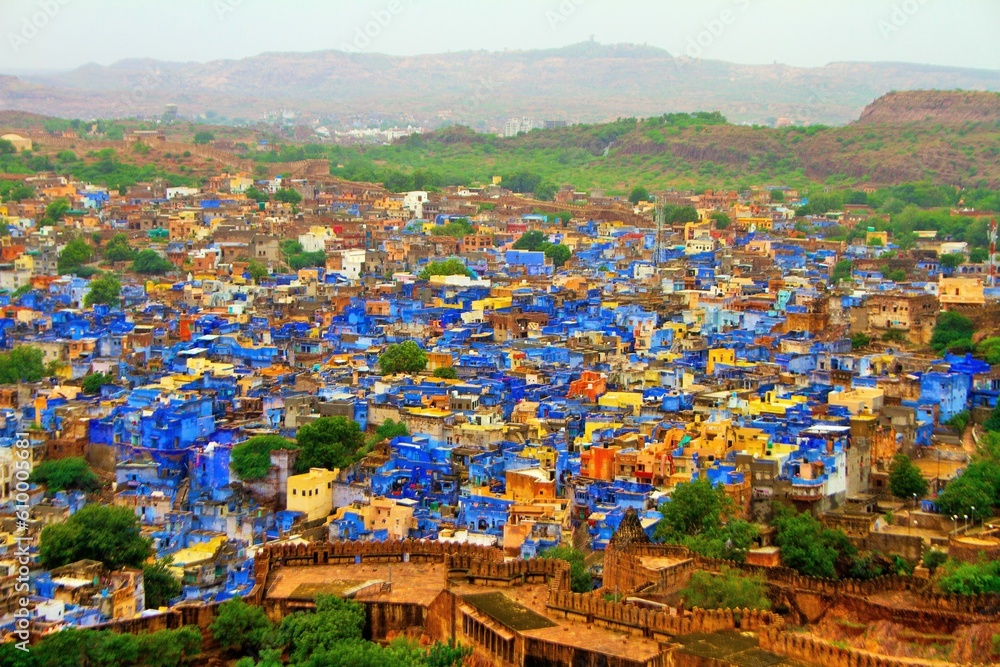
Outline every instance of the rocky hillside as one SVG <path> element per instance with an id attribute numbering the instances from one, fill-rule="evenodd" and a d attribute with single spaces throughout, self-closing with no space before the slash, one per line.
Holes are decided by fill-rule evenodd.
<path id="1" fill-rule="evenodd" d="M 333 123 L 352 119 L 414 121 L 431 127 L 454 122 L 488 130 L 512 116 L 580 122 L 601 122 L 617 118 L 653 116 L 675 111 L 720 110 L 731 122 L 769 124 L 783 118 L 793 122 L 841 124 L 855 120 L 869 101 L 892 90 L 957 88 L 1000 91 L 1000 72 L 896 63 L 833 63 L 813 69 L 776 65 L 744 65 L 704 59 L 676 58 L 661 49 L 627 44 L 609 45 L 588 42 L 563 48 L 504 52 L 477 51 L 404 57 L 334 51 L 303 53 L 267 53 L 249 58 L 198 63 L 170 63 L 151 60 L 125 60 L 106 67 L 93 64 L 60 74 L 22 79 L 0 77 L 0 108 L 25 110 L 63 117 L 118 117 L 161 114 L 164 103 L 177 103 L 183 116 L 212 112 L 231 118 L 255 119 L 284 108 Z"/>
<path id="2" fill-rule="evenodd" d="M 951 125 L 958 125 L 966 123 L 1000 123 L 1000 93 L 961 91 L 907 91 L 905 92 L 892 92 L 877 99 L 866 107 L 858 120 L 859 125 L 876 125 L 920 123 Z"/>

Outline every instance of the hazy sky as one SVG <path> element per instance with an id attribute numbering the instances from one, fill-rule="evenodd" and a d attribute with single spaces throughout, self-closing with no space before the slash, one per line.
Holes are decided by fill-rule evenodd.
<path id="1" fill-rule="evenodd" d="M 0 72 L 11 73 L 43 69 L 69 69 L 91 61 L 107 65 L 123 58 L 146 57 L 174 61 L 238 58 L 264 52 L 356 48 L 363 51 L 403 55 L 474 49 L 529 49 L 558 47 L 593 38 L 602 43 L 646 43 L 676 54 L 746 63 L 779 62 L 799 66 L 818 66 L 834 61 L 902 61 L 1000 70 L 1000 0 L 341 0 L 0 0 L 0 25 L 4 36 L 0 51 Z"/>

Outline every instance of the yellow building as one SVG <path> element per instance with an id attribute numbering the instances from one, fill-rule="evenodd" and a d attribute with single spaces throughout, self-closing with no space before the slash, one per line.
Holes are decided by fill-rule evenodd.
<path id="1" fill-rule="evenodd" d="M 938 287 L 938 295 L 941 306 L 945 307 L 949 305 L 985 305 L 984 287 L 982 281 L 977 277 L 940 277 Z"/>
<path id="2" fill-rule="evenodd" d="M 858 414 L 864 412 L 875 413 L 883 407 L 884 393 L 882 389 L 865 387 L 830 392 L 828 396 L 828 403 L 832 406 L 839 406 L 847 408 L 853 414 Z"/>
<path id="3" fill-rule="evenodd" d="M 324 518 L 333 512 L 333 483 L 339 474 L 337 469 L 332 471 L 321 468 L 311 468 L 309 472 L 287 477 L 287 510 L 306 513 L 308 521 Z"/>
<path id="4" fill-rule="evenodd" d="M 633 415 L 638 415 L 642 407 L 643 395 L 639 392 L 607 392 L 598 398 L 598 405 L 602 407 L 625 409 L 630 410 Z"/>

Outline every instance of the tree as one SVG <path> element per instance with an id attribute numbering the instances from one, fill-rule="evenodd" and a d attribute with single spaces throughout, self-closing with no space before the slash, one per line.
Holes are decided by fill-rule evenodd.
<path id="1" fill-rule="evenodd" d="M 210 626 L 211 634 L 223 648 L 236 652 L 257 654 L 264 645 L 272 631 L 272 624 L 261 607 L 249 605 L 241 597 L 235 597 L 219 605 L 217 616 Z"/>
<path id="2" fill-rule="evenodd" d="M 91 280 L 90 288 L 85 297 L 84 302 L 85 306 L 90 307 L 96 304 L 102 304 L 116 306 L 120 304 L 121 300 L 121 284 L 115 275 L 111 273 L 105 273 Z"/>
<path id="3" fill-rule="evenodd" d="M 409 431 L 405 422 L 401 421 L 397 422 L 391 419 L 386 419 L 383 423 L 378 426 L 375 433 L 375 442 L 380 442 L 387 439 L 392 440 L 393 438 L 407 436 L 409 435 Z"/>
<path id="4" fill-rule="evenodd" d="M 718 211 L 714 211 L 709 214 L 709 218 L 715 222 L 715 227 L 719 230 L 725 230 L 731 225 L 731 219 L 727 214 Z"/>
<path id="5" fill-rule="evenodd" d="M 441 367 L 435 369 L 433 373 L 433 377 L 437 378 L 448 379 L 457 379 L 458 377 L 457 371 L 451 367 Z"/>
<path id="6" fill-rule="evenodd" d="M 288 259 L 288 264 L 292 269 L 297 271 L 305 268 L 322 267 L 326 265 L 326 254 L 322 251 L 316 251 L 312 252 L 302 252 L 292 255 Z"/>
<path id="7" fill-rule="evenodd" d="M 649 191 L 645 187 L 640 185 L 633 188 L 628 199 L 633 204 L 637 204 L 641 201 L 649 201 Z"/>
<path id="8" fill-rule="evenodd" d="M 688 584 L 679 594 L 687 609 L 699 608 L 706 609 L 750 609 L 769 610 L 771 605 L 766 593 L 766 583 L 762 574 L 750 574 L 724 566 L 719 574 L 701 570 L 694 572 Z"/>
<path id="9" fill-rule="evenodd" d="M 702 477 L 690 482 L 683 482 L 676 485 L 668 501 L 659 506 L 662 518 L 655 528 L 654 536 L 659 540 L 666 541 L 672 536 L 696 535 L 721 528 L 725 519 L 733 513 L 733 502 L 725 493 L 722 487 L 714 487 L 706 478 Z"/>
<path id="10" fill-rule="evenodd" d="M 20 381 L 36 382 L 46 375 L 46 367 L 44 363 L 44 354 L 39 348 L 28 346 L 18 346 L 8 352 L 0 353 L 0 384 L 15 384 Z"/>
<path id="11" fill-rule="evenodd" d="M 514 192 L 523 193 L 534 192 L 542 180 L 542 176 L 528 172 L 521 172 L 508 177 L 504 181 L 504 185 Z"/>
<path id="12" fill-rule="evenodd" d="M 770 197 L 771 202 L 776 203 L 781 203 L 785 201 L 785 194 L 783 191 L 774 189 L 769 191 Z"/>
<path id="13" fill-rule="evenodd" d="M 888 279 L 894 282 L 902 282 L 907 279 L 907 275 L 904 269 L 894 269 L 896 270 L 891 270 L 885 275 Z"/>
<path id="14" fill-rule="evenodd" d="M 903 454 L 897 454 L 894 458 L 890 467 L 889 478 L 890 489 L 894 496 L 905 499 L 909 499 L 915 496 L 922 498 L 927 494 L 928 485 L 919 468 L 913 463 L 909 457 Z"/>
<path id="15" fill-rule="evenodd" d="M 193 141 L 196 145 L 202 145 L 207 144 L 215 140 L 215 134 L 210 131 L 200 131 L 195 133 Z"/>
<path id="16" fill-rule="evenodd" d="M 835 285 L 840 282 L 851 279 L 853 271 L 853 263 L 849 260 L 839 260 L 836 264 L 831 275 L 831 282 Z"/>
<path id="17" fill-rule="evenodd" d="M 175 630 L 162 630 L 151 633 L 140 634 L 136 638 L 140 655 L 144 656 L 144 662 L 147 667 L 174 667 L 188 664 L 192 658 L 200 654 L 202 645 L 202 635 L 198 627 L 189 625 Z"/>
<path id="18" fill-rule="evenodd" d="M 537 230 L 532 230 L 524 233 L 513 243 L 512 248 L 520 250 L 536 251 L 541 249 L 544 244 L 548 242 L 546 235 L 542 232 Z"/>
<path id="19" fill-rule="evenodd" d="M 271 276 L 267 266 L 255 259 L 251 259 L 248 265 L 247 271 L 250 275 L 253 281 L 258 284 Z"/>
<path id="20" fill-rule="evenodd" d="M 673 223 L 696 222 L 700 219 L 697 210 L 692 206 L 679 206 L 670 211 L 668 222 Z"/>
<path id="21" fill-rule="evenodd" d="M 981 358 L 991 365 L 1000 364 L 1000 337 L 992 336 L 984 339 L 977 344 L 976 349 L 976 354 Z"/>
<path id="22" fill-rule="evenodd" d="M 543 201 L 551 201 L 553 200 L 558 189 L 555 185 L 549 182 L 541 182 L 535 189 L 533 193 L 535 199 Z"/>
<path id="23" fill-rule="evenodd" d="M 15 154 L 17 150 L 13 143 L 9 140 L 5 139 L 0 139 L 0 155 L 6 155 Z"/>
<path id="24" fill-rule="evenodd" d="M 851 335 L 851 340 L 852 350 L 858 350 L 866 347 L 871 343 L 871 338 L 863 332 L 859 332 Z"/>
<path id="25" fill-rule="evenodd" d="M 775 512 L 773 523 L 776 529 L 775 542 L 780 548 L 782 561 L 784 565 L 808 576 L 834 578 L 838 576 L 838 564 L 845 572 L 850 566 L 850 560 L 857 551 L 849 542 L 845 534 L 825 527 L 815 517 L 807 513 L 798 514 L 791 510 L 780 507 Z M 842 564 L 847 560 L 846 567 Z"/>
<path id="26" fill-rule="evenodd" d="M 84 394 L 89 395 L 95 395 L 100 393 L 101 387 L 114 383 L 114 376 L 110 374 L 106 374 L 101 371 L 96 373 L 91 373 L 85 376 L 81 384 Z"/>
<path id="27" fill-rule="evenodd" d="M 48 525 L 42 530 L 38 557 L 45 568 L 50 569 L 83 559 L 89 559 L 102 562 L 110 569 L 118 569 L 125 566 L 138 567 L 151 553 L 151 541 L 141 535 L 138 519 L 130 507 L 88 504 L 73 514 L 65 522 Z"/>
<path id="28" fill-rule="evenodd" d="M 29 481 L 44 485 L 50 494 L 60 491 L 69 490 L 94 491 L 100 488 L 100 480 L 83 457 L 68 457 L 63 459 L 47 460 L 36 466 L 30 476 Z"/>
<path id="29" fill-rule="evenodd" d="M 552 260 L 554 266 L 557 268 L 561 267 L 572 255 L 572 251 L 565 244 L 550 244 L 545 249 L 545 256 Z"/>
<path id="30" fill-rule="evenodd" d="M 90 261 L 93 253 L 91 246 L 82 237 L 78 236 L 70 240 L 60 253 L 58 259 L 57 267 L 60 274 L 72 273 Z"/>
<path id="31" fill-rule="evenodd" d="M 468 275 L 470 278 L 476 276 L 459 258 L 449 258 L 449 259 L 438 261 L 432 261 L 423 269 L 419 275 L 420 279 L 427 280 L 434 276 Z"/>
<path id="32" fill-rule="evenodd" d="M 977 264 L 985 262 L 989 259 L 989 254 L 988 250 L 981 248 L 975 248 L 970 251 L 969 262 Z"/>
<path id="33" fill-rule="evenodd" d="M 297 448 L 297 444 L 281 436 L 271 435 L 263 435 L 253 437 L 244 442 L 234 446 L 230 454 L 230 469 L 238 475 L 240 479 L 250 481 L 266 477 L 271 467 L 271 452 L 276 450 Z"/>
<path id="34" fill-rule="evenodd" d="M 315 654 L 329 651 L 334 652 L 349 640 L 360 641 L 365 621 L 365 609 L 360 603 L 325 594 L 320 594 L 315 597 L 316 610 L 312 613 L 304 612 L 296 612 L 283 619 L 277 634 L 283 644 L 290 647 L 290 656 L 292 664 L 300 664 Z"/>
<path id="35" fill-rule="evenodd" d="M 42 226 L 50 226 L 60 221 L 70 209 L 70 205 L 67 199 L 63 198 L 58 198 L 47 206 L 42 221 Z"/>
<path id="36" fill-rule="evenodd" d="M 939 263 L 941 267 L 952 270 L 953 270 L 965 262 L 965 255 L 962 253 L 947 253 L 939 256 Z"/>
<path id="37" fill-rule="evenodd" d="M 578 593 L 590 593 L 593 589 L 593 577 L 586 567 L 583 553 L 578 550 L 568 546 L 560 546 L 543 550 L 539 553 L 539 557 L 563 560 L 570 564 L 571 591 Z"/>
<path id="38" fill-rule="evenodd" d="M 937 496 L 936 503 L 939 510 L 943 515 L 951 517 L 956 515 L 960 521 L 967 516 L 972 520 L 987 516 L 996 500 L 996 488 L 976 473 L 976 469 L 971 466 L 960 476 L 951 480 Z"/>
<path id="39" fill-rule="evenodd" d="M 377 363 L 383 375 L 391 375 L 401 373 L 417 373 L 423 371 L 427 363 L 427 354 L 413 341 L 404 341 L 403 343 L 391 344 L 380 356 Z"/>
<path id="40" fill-rule="evenodd" d="M 167 606 L 170 600 L 179 596 L 182 590 L 182 586 L 169 569 L 171 559 L 169 558 L 157 560 L 153 563 L 144 563 L 143 568 L 143 583 L 145 595 L 145 604 L 147 609 L 156 609 L 160 607 Z"/>
<path id="41" fill-rule="evenodd" d="M 435 236 L 447 236 L 455 238 L 462 238 L 475 233 L 475 229 L 467 218 L 458 218 L 450 221 L 446 224 L 435 227 L 431 233 Z"/>
<path id="42" fill-rule="evenodd" d="M 949 559 L 940 568 L 942 573 L 937 582 L 938 589 L 947 594 L 966 595 L 978 595 L 992 593 L 1000 593 L 1000 561 L 972 562 L 963 562 Z"/>
<path id="43" fill-rule="evenodd" d="M 125 234 L 116 234 L 109 240 L 104 249 L 103 255 L 105 260 L 109 262 L 131 261 L 135 259 L 136 253 L 134 249 L 130 246 L 128 238 Z"/>
<path id="44" fill-rule="evenodd" d="M 322 468 L 330 470 L 346 468 L 359 460 L 364 455 L 365 440 L 364 435 L 358 423 L 344 417 L 322 417 L 299 428 L 295 438 L 301 451 L 296 464 L 296 471 L 301 473 L 313 468 Z"/>
<path id="45" fill-rule="evenodd" d="M 743 520 L 733 518 L 734 503 L 721 486 L 715 487 L 704 477 L 693 481 L 676 485 L 669 501 L 660 505 L 659 509 L 663 517 L 654 530 L 654 536 L 657 540 L 686 546 L 693 551 L 707 557 L 741 561 L 745 560 L 746 552 L 752 547 L 758 532 L 755 526 Z"/>
<path id="46" fill-rule="evenodd" d="M 957 342 L 966 339 L 971 339 L 975 331 L 973 323 L 968 317 L 952 311 L 946 311 L 938 314 L 937 321 L 933 330 L 930 346 L 936 351 L 940 353 L 953 345 Z"/>
<path id="47" fill-rule="evenodd" d="M 274 198 L 277 201 L 294 205 L 301 203 L 302 199 L 302 195 L 297 191 L 292 189 L 282 188 L 275 193 Z"/>
<path id="48" fill-rule="evenodd" d="M 260 190 L 253 185 L 245 190 L 243 194 L 249 199 L 255 201 L 259 204 L 269 201 L 270 198 L 268 194 Z"/>
<path id="49" fill-rule="evenodd" d="M 161 275 L 173 270 L 175 266 L 152 249 L 145 249 L 138 253 L 131 267 L 132 272 L 148 275 Z"/>

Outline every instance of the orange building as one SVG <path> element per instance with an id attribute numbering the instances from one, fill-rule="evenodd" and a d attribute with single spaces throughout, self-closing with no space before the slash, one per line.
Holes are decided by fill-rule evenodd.
<path id="1" fill-rule="evenodd" d="M 606 447 L 602 446 L 593 446 L 581 452 L 581 476 L 592 479 L 598 479 L 608 481 L 613 481 L 615 474 L 615 455 L 621 448 L 617 446 Z"/>
<path id="2" fill-rule="evenodd" d="M 602 395 L 607 392 L 606 379 L 601 373 L 590 371 L 583 371 L 579 379 L 570 383 L 568 394 L 568 398 L 581 398 L 586 400 L 591 403 L 596 403 L 598 398 Z"/>

